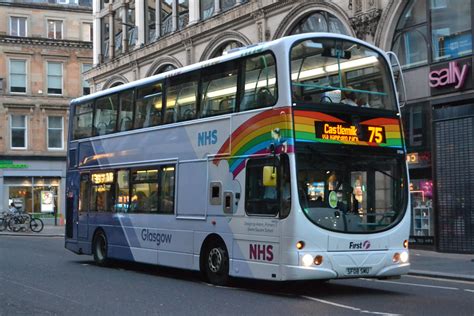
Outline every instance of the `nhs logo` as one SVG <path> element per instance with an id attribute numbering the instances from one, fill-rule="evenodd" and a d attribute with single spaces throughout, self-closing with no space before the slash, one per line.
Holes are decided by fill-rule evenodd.
<path id="1" fill-rule="evenodd" d="M 198 135 L 198 147 L 204 146 L 213 145 L 217 143 L 217 130 L 210 130 L 212 131 L 207 131 L 199 132 Z"/>

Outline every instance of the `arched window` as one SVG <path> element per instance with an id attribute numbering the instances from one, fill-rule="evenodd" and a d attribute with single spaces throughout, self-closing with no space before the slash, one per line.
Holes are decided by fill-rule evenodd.
<path id="1" fill-rule="evenodd" d="M 317 11 L 311 13 L 299 21 L 288 34 L 297 34 L 311 32 L 322 32 L 337 33 L 346 35 L 350 35 L 350 34 L 342 22 L 338 18 L 331 14 L 325 11 Z"/>
<path id="2" fill-rule="evenodd" d="M 176 69 L 178 68 L 171 64 L 165 64 L 157 69 L 153 74 L 154 75 L 155 75 L 169 71 Z"/>
<path id="3" fill-rule="evenodd" d="M 392 49 L 399 57 L 401 63 L 404 68 L 408 68 L 426 64 L 429 62 L 437 62 L 466 56 L 472 54 L 472 44 L 471 9 L 472 5 L 470 0 L 447 0 L 437 1 L 415 0 L 408 3 L 403 12 L 397 25 L 393 41 Z M 431 47 L 431 59 L 430 61 L 429 47 Z M 431 24 L 427 23 L 430 19 Z"/>
<path id="4" fill-rule="evenodd" d="M 118 81 L 120 82 L 116 82 L 112 84 L 109 88 L 111 88 L 119 86 L 124 84 L 125 83 Z"/>
<path id="5" fill-rule="evenodd" d="M 426 7 L 426 0 L 416 0 L 410 2 L 405 9 L 397 25 L 392 48 L 394 52 L 398 55 L 400 62 L 404 68 L 414 67 L 420 65 L 426 64 L 428 60 L 427 12 Z"/>
<path id="6" fill-rule="evenodd" d="M 225 52 L 235 48 L 241 47 L 243 46 L 240 42 L 234 41 L 228 41 L 218 47 L 210 56 L 210 58 L 219 57 L 217 56 L 222 56 Z"/>

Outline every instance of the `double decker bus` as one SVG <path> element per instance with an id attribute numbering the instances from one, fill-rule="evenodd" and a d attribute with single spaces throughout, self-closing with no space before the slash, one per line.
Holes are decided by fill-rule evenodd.
<path id="1" fill-rule="evenodd" d="M 392 70 L 386 53 L 371 45 L 347 36 L 325 33 L 306 33 L 235 50 L 223 56 L 78 98 L 71 102 L 66 198 L 67 202 L 65 248 L 79 254 L 92 255 L 98 265 L 106 265 L 112 258 L 200 271 L 211 284 L 225 284 L 230 276 L 281 281 L 362 277 L 387 278 L 406 274 L 409 268 L 408 243 L 410 220 L 407 171 L 398 100 Z"/>

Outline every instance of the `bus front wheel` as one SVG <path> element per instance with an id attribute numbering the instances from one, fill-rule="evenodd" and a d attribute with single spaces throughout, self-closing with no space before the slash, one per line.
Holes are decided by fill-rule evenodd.
<path id="1" fill-rule="evenodd" d="M 222 241 L 215 240 L 210 243 L 206 249 L 204 256 L 203 264 L 204 274 L 208 282 L 215 285 L 223 285 L 227 283 L 229 278 L 229 258 L 227 250 L 225 246 Z"/>
<path id="2" fill-rule="evenodd" d="M 92 244 L 92 249 L 94 261 L 95 261 L 97 265 L 102 266 L 106 266 L 109 264 L 109 260 L 107 254 L 107 239 L 104 232 L 100 230 L 95 234 Z"/>

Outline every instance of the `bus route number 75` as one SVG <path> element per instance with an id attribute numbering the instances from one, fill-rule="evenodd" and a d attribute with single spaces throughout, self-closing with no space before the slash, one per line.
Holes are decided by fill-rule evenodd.
<path id="1" fill-rule="evenodd" d="M 384 128 L 380 127 L 369 126 L 368 129 L 370 133 L 369 142 L 371 142 L 382 143 L 383 141 L 383 129 Z"/>

